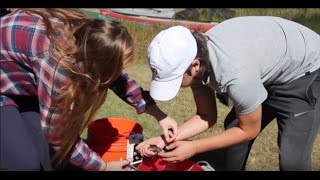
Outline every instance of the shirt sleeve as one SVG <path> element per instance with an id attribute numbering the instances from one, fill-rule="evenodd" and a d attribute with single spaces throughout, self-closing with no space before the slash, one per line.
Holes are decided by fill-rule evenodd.
<path id="1" fill-rule="evenodd" d="M 227 89 L 229 97 L 231 98 L 237 111 L 240 115 L 244 115 L 253 112 L 258 106 L 262 104 L 264 100 L 266 100 L 267 96 L 267 92 L 257 71 L 252 69 L 248 69 L 245 71 L 238 71 L 238 75 L 236 79 L 232 80 L 229 84 L 230 84 Z"/>
<path id="2" fill-rule="evenodd" d="M 102 160 L 103 161 L 100 155 L 99 155 L 95 152 L 91 150 L 88 146 L 83 140 L 79 138 L 79 141 L 75 144 L 73 152 L 71 155 L 70 163 L 71 161 L 71 163 L 88 171 L 98 171 L 102 164 Z"/>
<path id="3" fill-rule="evenodd" d="M 122 73 L 118 79 L 114 82 L 111 84 L 110 89 L 119 97 L 128 104 L 136 109 L 136 112 L 139 114 L 143 113 L 146 110 L 147 102 L 149 98 L 150 102 L 154 100 L 150 97 L 146 96 L 143 95 L 145 94 L 142 88 L 138 85 L 137 84 L 135 80 L 129 78 L 127 73 Z"/>

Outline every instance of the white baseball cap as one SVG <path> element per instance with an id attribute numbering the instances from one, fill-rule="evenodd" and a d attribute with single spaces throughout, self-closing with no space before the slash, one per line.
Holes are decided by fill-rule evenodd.
<path id="1" fill-rule="evenodd" d="M 171 99 L 175 97 L 179 91 L 183 79 L 183 75 L 196 57 L 197 51 L 197 45 L 196 41 L 191 32 L 188 28 L 181 26 L 174 26 L 159 32 L 151 42 L 148 48 L 148 61 L 153 74 L 151 83 L 150 92 L 151 97 L 157 100 L 166 101 Z"/>

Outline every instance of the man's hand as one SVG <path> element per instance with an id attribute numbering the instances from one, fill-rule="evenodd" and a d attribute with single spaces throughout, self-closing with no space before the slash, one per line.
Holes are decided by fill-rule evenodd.
<path id="1" fill-rule="evenodd" d="M 173 163 L 185 160 L 191 157 L 196 154 L 196 148 L 192 141 L 176 141 L 166 146 L 166 149 L 170 152 L 165 152 L 163 151 L 158 154 L 159 156 L 163 158 L 163 160 L 170 162 L 174 162 Z M 171 150 L 173 151 L 169 151 Z"/>

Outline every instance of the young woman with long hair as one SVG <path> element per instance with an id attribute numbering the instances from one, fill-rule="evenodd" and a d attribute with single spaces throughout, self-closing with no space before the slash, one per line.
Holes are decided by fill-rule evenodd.
<path id="1" fill-rule="evenodd" d="M 0 56 L 1 68 L 1 89 L 0 100 L 1 122 L 1 167 L 5 170 L 51 170 L 51 163 L 48 145 L 54 150 L 53 161 L 56 166 L 62 165 L 69 162 L 86 170 L 121 170 L 127 161 L 105 163 L 97 153 L 93 152 L 79 136 L 94 116 L 106 99 L 108 89 L 112 89 L 118 96 L 130 105 L 136 108 L 138 114 L 146 112 L 153 116 L 157 119 L 167 135 L 169 129 L 173 129 L 173 133 L 177 132 L 177 125 L 175 121 L 160 110 L 146 91 L 139 87 L 134 80 L 130 79 L 123 69 L 132 62 L 134 54 L 134 41 L 125 27 L 116 22 L 109 22 L 98 19 L 94 19 L 74 9 L 14 9 L 14 12 L 1 18 L 1 52 Z"/>

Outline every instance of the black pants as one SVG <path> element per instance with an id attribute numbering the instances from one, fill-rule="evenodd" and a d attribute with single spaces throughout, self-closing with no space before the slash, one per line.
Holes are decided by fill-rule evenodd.
<path id="1" fill-rule="evenodd" d="M 40 122 L 39 103 L 36 96 L 19 96 L 5 95 L 13 100 L 17 104 L 19 108 L 12 106 L 8 106 L 0 107 L 0 123 L 1 136 L 0 156 L 1 170 L 12 171 L 41 171 L 39 170 L 49 171 L 53 170 L 58 171 L 81 171 L 82 169 L 70 163 L 62 166 L 58 166 L 53 169 L 51 162 L 51 157 L 53 157 L 55 152 L 48 144 L 43 134 Z"/>
<path id="2" fill-rule="evenodd" d="M 320 121 L 320 70 L 316 71 L 284 85 L 278 86 L 272 86 L 267 88 L 268 94 L 268 98 L 262 105 L 262 124 L 261 131 L 276 117 L 278 128 L 279 165 L 281 171 L 289 171 L 293 170 L 300 171 L 308 171 L 312 170 L 312 166 L 311 157 L 313 145 L 318 132 Z M 245 167 L 249 153 L 255 139 L 224 149 L 225 170 L 237 171 L 241 170 L 245 170 Z M 226 118 L 224 124 L 226 129 L 236 126 L 238 124 L 234 108 L 233 108 Z"/>
<path id="3" fill-rule="evenodd" d="M 0 108 L 0 128 L 1 132 L 0 141 L 1 145 L 0 148 L 0 160 L 1 170 L 10 171 L 29 171 L 52 170 L 49 153 L 49 149 L 48 144 L 45 139 L 42 132 L 40 122 L 40 116 L 38 112 L 32 110 L 30 111 L 22 111 L 14 106 L 4 106 Z"/>

